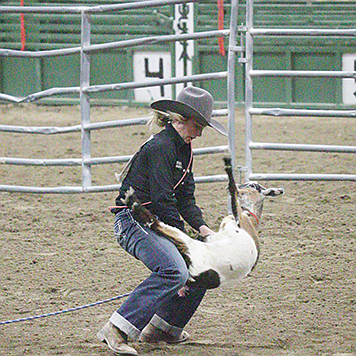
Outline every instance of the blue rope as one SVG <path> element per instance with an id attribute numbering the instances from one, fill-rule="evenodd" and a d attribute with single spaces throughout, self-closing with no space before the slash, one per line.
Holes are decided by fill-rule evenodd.
<path id="1" fill-rule="evenodd" d="M 112 298 L 100 301 L 85 305 L 71 308 L 69 309 L 64 310 L 40 315 L 32 316 L 24 318 L 21 318 L 13 320 L 9 320 L 0 322 L 0 325 L 10 324 L 13 323 L 27 321 L 57 315 L 79 310 L 98 305 L 113 301 L 119 299 L 129 296 L 132 293 L 129 293 L 121 295 Z"/>

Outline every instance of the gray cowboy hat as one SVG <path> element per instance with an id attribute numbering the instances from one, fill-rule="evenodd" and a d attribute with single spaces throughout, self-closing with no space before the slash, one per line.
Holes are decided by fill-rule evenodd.
<path id="1" fill-rule="evenodd" d="M 227 136 L 227 130 L 222 124 L 212 118 L 213 102 L 213 98 L 210 93 L 203 89 L 196 87 L 189 86 L 184 88 L 178 95 L 177 100 L 163 99 L 152 102 L 150 106 L 152 109 L 164 112 L 172 112 L 177 113 L 186 118 L 195 119 L 201 124 L 205 126 L 210 126 L 223 135 Z"/>

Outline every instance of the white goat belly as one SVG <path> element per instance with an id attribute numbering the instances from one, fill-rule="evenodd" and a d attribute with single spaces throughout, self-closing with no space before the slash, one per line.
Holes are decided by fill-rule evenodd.
<path id="1" fill-rule="evenodd" d="M 256 262 L 258 252 L 255 243 L 249 234 L 245 230 L 239 229 L 232 231 L 224 231 L 225 237 L 222 239 L 218 232 L 216 237 L 217 241 L 214 241 L 214 234 L 209 241 L 205 243 L 193 240 L 189 244 L 189 254 L 192 260 L 192 264 L 189 269 L 192 276 L 195 276 L 209 269 L 212 269 L 219 273 L 221 283 L 237 280 L 246 276 L 251 270 Z"/>

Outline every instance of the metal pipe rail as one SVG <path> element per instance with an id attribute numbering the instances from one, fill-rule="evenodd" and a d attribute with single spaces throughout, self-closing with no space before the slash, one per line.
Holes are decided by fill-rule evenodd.
<path id="1" fill-rule="evenodd" d="M 231 30 L 218 30 L 214 31 L 209 31 L 199 32 L 192 34 L 171 35 L 159 36 L 153 36 L 136 39 L 124 40 L 115 42 L 111 42 L 103 44 L 89 45 L 82 48 L 78 46 L 66 49 L 47 50 L 39 51 L 25 51 L 6 49 L 0 49 L 0 56 L 9 57 L 37 58 L 61 56 L 79 54 L 83 51 L 84 53 L 89 54 L 101 52 L 106 52 L 129 47 L 157 44 L 167 42 L 192 40 L 208 38 L 216 38 L 224 36 L 229 36 Z"/>
<path id="2" fill-rule="evenodd" d="M 318 71 L 298 70 L 294 71 L 288 70 L 253 70 L 254 38 L 258 36 L 299 36 L 308 37 L 312 36 L 351 37 L 356 37 L 356 29 L 286 29 L 254 28 L 253 0 L 246 0 L 246 26 L 240 26 L 239 30 L 245 34 L 245 76 L 246 80 L 245 91 L 245 122 L 246 126 L 245 145 L 246 180 L 327 180 L 356 181 L 356 175 L 350 174 L 313 174 L 263 173 L 254 173 L 252 165 L 253 161 L 252 154 L 252 150 L 273 150 L 296 151 L 325 152 L 356 153 L 356 146 L 317 145 L 303 144 L 281 143 L 252 142 L 252 115 L 285 116 L 304 116 L 327 117 L 356 117 L 356 110 L 315 110 L 293 109 L 269 108 L 257 108 L 253 107 L 253 77 L 287 77 L 291 78 L 300 77 L 347 78 L 356 79 L 356 71 Z"/>
<path id="3" fill-rule="evenodd" d="M 356 36 L 356 28 L 354 29 L 299 29 L 272 29 L 254 28 L 250 28 L 249 32 L 251 36 Z"/>
<path id="4" fill-rule="evenodd" d="M 315 77 L 338 78 L 347 78 L 356 79 L 356 71 L 318 71 L 305 71 L 297 70 L 293 71 L 283 70 L 250 70 L 250 76 L 253 77 L 310 77 Z"/>
<path id="5" fill-rule="evenodd" d="M 33 134 L 52 135 L 66 133 L 80 132 L 82 127 L 81 125 L 76 125 L 63 127 L 49 126 L 36 127 L 28 126 L 2 125 L 0 125 L 0 132 L 9 132 L 27 134 Z M 145 125 L 149 121 L 150 117 L 140 117 L 142 118 L 137 118 L 117 120 L 108 121 L 91 123 L 85 126 L 85 129 L 89 129 L 93 131 L 97 130 L 121 127 L 131 126 L 136 125 Z M 227 116 L 227 109 L 221 109 L 219 110 L 213 110 L 212 117 L 221 116 Z"/>
<path id="6" fill-rule="evenodd" d="M 78 87 L 65 87 L 61 88 L 53 88 L 27 95 L 26 97 L 17 97 L 5 94 L 0 93 L 0 99 L 5 101 L 9 101 L 19 103 L 27 102 L 25 103 L 33 102 L 42 98 L 50 97 L 55 95 L 68 94 L 79 94 L 82 88 Z"/>
<path id="7" fill-rule="evenodd" d="M 159 79 L 142 82 L 131 82 L 102 85 L 92 85 L 94 86 L 87 85 L 82 87 L 52 88 L 46 90 L 31 94 L 25 97 L 16 97 L 0 93 L 0 99 L 20 103 L 26 103 L 33 102 L 40 99 L 62 94 L 86 93 L 84 94 L 111 91 L 115 91 L 132 89 L 141 88 L 171 84 L 183 83 L 210 80 L 214 80 L 226 78 L 228 75 L 228 71 L 223 72 L 209 73 L 182 77 L 175 77 L 168 79 Z"/>
<path id="8" fill-rule="evenodd" d="M 215 31 L 211 31 L 199 32 L 192 34 L 170 35 L 158 36 L 154 36 L 141 38 L 108 43 L 106 44 L 101 44 L 91 45 L 82 49 L 86 53 L 91 53 L 104 52 L 124 48 L 135 46 L 158 44 L 166 42 L 183 41 L 207 38 L 214 38 L 218 37 L 227 36 L 230 34 L 230 30 L 217 30 Z"/>
<path id="9" fill-rule="evenodd" d="M 25 186 L 7 185 L 0 185 L 0 191 L 41 194 L 69 194 L 92 193 L 105 192 L 114 191 L 118 191 L 121 185 L 117 184 L 113 185 L 93 186 L 88 187 L 70 186 L 48 187 Z M 195 177 L 195 183 L 202 183 L 223 182 L 228 180 L 227 175 L 211 175 L 209 176 L 205 176 Z"/>
<path id="10" fill-rule="evenodd" d="M 81 158 L 59 159 L 40 159 L 18 158 L 14 158 L 0 157 L 0 164 L 16 165 L 31 166 L 78 166 L 82 165 L 83 161 Z M 126 155 L 124 156 L 100 157 L 86 159 L 85 163 L 89 165 L 109 164 L 116 163 L 124 163 L 129 161 L 132 157 L 132 155 Z M 212 147 L 202 148 L 193 149 L 194 156 L 228 152 L 228 145 L 224 146 L 216 146 Z"/>
<path id="11" fill-rule="evenodd" d="M 248 175 L 250 180 L 255 180 L 278 181 L 334 181 L 356 181 L 356 175 L 334 174 L 288 174 L 266 173 L 252 173 Z"/>
<path id="12" fill-rule="evenodd" d="M 63 56 L 68 55 L 79 54 L 81 50 L 81 47 L 71 47 L 73 48 L 59 49 L 53 50 L 31 51 L 24 51 L 8 49 L 1 49 L 0 47 L 0 56 L 7 57 L 31 58 L 53 57 L 58 56 Z"/>
<path id="13" fill-rule="evenodd" d="M 322 145 L 300 144 L 292 144 L 274 143 L 254 142 L 250 142 L 249 145 L 250 149 L 272 150 L 289 151 L 298 151 L 321 152 L 327 152 L 350 153 L 356 153 L 356 146 L 349 146 L 327 145 Z"/>
<path id="14" fill-rule="evenodd" d="M 249 114 L 254 115 L 280 116 L 292 116 L 315 117 L 356 117 L 356 110 L 321 110 L 299 109 L 294 109 L 272 108 L 250 108 Z"/>
<path id="15" fill-rule="evenodd" d="M 0 125 L 0 132 L 9 132 L 29 134 L 38 134 L 49 135 L 67 133 L 80 132 L 82 125 L 76 125 L 63 127 L 47 126 L 40 127 L 20 126 L 4 125 Z M 92 130 L 97 130 L 115 127 L 122 127 L 136 125 L 143 125 L 147 123 L 149 119 L 148 117 L 144 117 L 140 118 L 126 119 L 120 120 L 116 120 L 103 122 L 91 123 L 84 128 Z"/>
<path id="16" fill-rule="evenodd" d="M 227 71 L 223 72 L 219 72 L 203 74 L 199 74 L 190 76 L 182 77 L 175 77 L 168 79 L 160 79 L 149 81 L 142 83 L 135 82 L 114 84 L 101 85 L 89 86 L 83 89 L 83 93 L 92 93 L 119 90 L 156 86 L 170 84 L 184 83 L 191 82 L 209 80 L 214 80 L 226 78 L 228 76 L 228 72 Z"/>
<path id="17" fill-rule="evenodd" d="M 144 8 L 154 7 L 167 5 L 182 4 L 196 2 L 199 0 L 160 0 L 152 1 L 147 1 L 129 2 L 125 3 L 110 5 L 88 6 L 0 6 L 0 12 L 15 13 L 77 13 L 82 14 L 83 12 L 90 13 L 96 13 L 113 11 L 126 10 L 130 10 Z"/>

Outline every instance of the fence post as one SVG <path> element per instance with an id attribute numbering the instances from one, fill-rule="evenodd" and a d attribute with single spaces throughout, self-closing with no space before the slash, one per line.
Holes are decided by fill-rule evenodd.
<path id="1" fill-rule="evenodd" d="M 253 68 L 253 38 L 250 32 L 253 27 L 253 0 L 246 0 L 246 38 L 245 43 L 246 49 L 245 56 L 246 58 L 245 69 L 245 127 L 246 132 L 245 134 L 245 147 L 247 175 L 246 177 L 247 181 L 252 171 L 252 151 L 250 148 L 250 144 L 252 140 L 252 116 L 250 110 L 252 108 L 253 98 L 253 85 L 252 78 L 250 73 Z"/>
<path id="2" fill-rule="evenodd" d="M 81 54 L 80 69 L 80 95 L 81 117 L 82 160 L 82 187 L 84 191 L 91 186 L 91 165 L 89 162 L 91 158 L 91 145 L 90 141 L 91 137 L 90 129 L 88 129 L 90 122 L 90 99 L 88 93 L 82 91 L 90 85 L 90 53 L 87 53 L 83 50 L 90 45 L 90 34 L 91 30 L 90 23 L 90 14 L 84 10 L 81 11 L 81 49 L 80 56 Z"/>
<path id="3" fill-rule="evenodd" d="M 228 58 L 227 67 L 228 74 L 227 79 L 227 91 L 228 113 L 228 129 L 229 135 L 228 146 L 229 154 L 232 160 L 232 167 L 234 172 L 236 156 L 235 147 L 235 71 L 236 55 L 236 51 L 239 50 L 236 46 L 237 40 L 237 32 L 238 10 L 239 0 L 232 0 L 231 3 L 230 29 Z"/>

